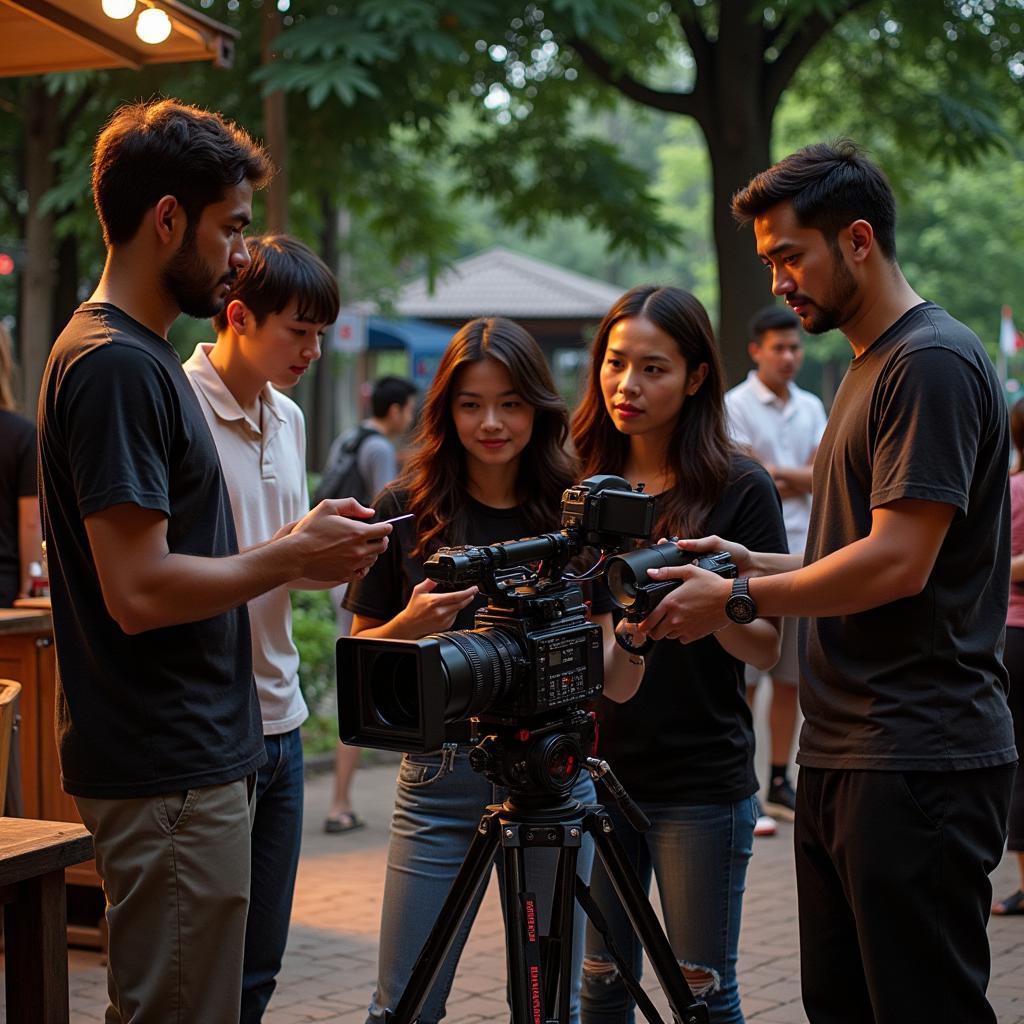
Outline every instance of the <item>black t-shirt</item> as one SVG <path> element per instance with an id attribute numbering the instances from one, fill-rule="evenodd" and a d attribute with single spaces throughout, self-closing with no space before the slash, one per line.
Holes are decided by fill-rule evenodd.
<path id="1" fill-rule="evenodd" d="M 18 507 L 20 498 L 35 496 L 37 491 L 36 429 L 29 420 L 11 411 L 0 410 L 0 606 L 9 608 L 19 592 L 21 569 L 19 549 L 19 524 Z M 34 556 L 37 561 L 42 552 L 35 552 Z"/>
<path id="2" fill-rule="evenodd" d="M 42 381 L 39 436 L 44 535 L 46 539 L 58 668 L 57 725 L 64 789 L 75 796 L 129 798 L 223 783 L 251 774 L 265 759 L 260 713 L 252 675 L 249 623 L 245 605 L 205 620 L 127 636 L 107 612 L 83 521 L 86 516 L 126 502 L 167 515 L 167 542 L 172 553 L 223 557 L 237 552 L 237 541 L 216 447 L 192 388 L 171 345 L 113 305 L 87 303 L 78 309 L 54 345 Z"/>
<path id="3" fill-rule="evenodd" d="M 600 727 L 599 750 L 633 798 L 649 802 L 698 804 L 732 802 L 751 795 L 758 788 L 753 763 L 754 740 L 752 718 L 745 697 L 744 666 L 710 636 L 687 645 L 671 639 L 658 641 L 649 655 L 641 686 L 634 697 L 621 705 L 602 697 L 599 705 Z M 732 460 L 727 487 L 709 515 L 703 531 L 739 542 L 754 550 L 784 552 L 788 550 L 780 500 L 772 479 L 760 464 L 738 454 Z M 614 607 L 604 585 L 595 588 L 594 611 L 599 614 Z"/>
<path id="4" fill-rule="evenodd" d="M 952 505 L 956 511 L 923 592 L 858 614 L 806 620 L 802 627 L 800 700 L 805 719 L 800 741 L 799 764 L 822 768 L 905 770 L 950 770 L 1002 765 L 1016 759 L 1006 696 L 1009 682 L 1001 661 L 1009 576 L 1008 416 L 993 366 L 976 336 L 935 304 L 925 302 L 908 311 L 851 364 L 839 390 L 815 460 L 806 562 L 813 562 L 870 534 L 872 509 L 905 497 Z"/>
<path id="5" fill-rule="evenodd" d="M 424 556 L 413 556 L 409 553 L 416 543 L 415 522 L 407 520 L 392 534 L 388 549 L 374 564 L 364 578 L 349 584 L 343 606 L 355 614 L 388 622 L 407 605 L 413 588 L 426 578 L 423 569 Z M 468 496 L 466 502 L 466 545 L 484 545 L 523 538 L 532 535 L 521 507 L 502 509 L 486 506 Z M 406 494 L 389 487 L 378 496 L 373 505 L 378 521 L 406 513 L 408 499 Z M 468 629 L 473 627 L 475 612 L 487 604 L 485 595 L 478 595 L 474 602 L 459 612 L 451 629 Z"/>

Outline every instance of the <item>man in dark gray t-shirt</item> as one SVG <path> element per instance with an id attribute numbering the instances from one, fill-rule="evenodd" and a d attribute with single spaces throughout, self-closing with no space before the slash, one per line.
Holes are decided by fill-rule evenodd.
<path id="1" fill-rule="evenodd" d="M 804 1006 L 812 1024 L 948 1021 L 996 1024 L 986 994 L 990 963 L 986 924 L 992 895 L 988 875 L 1001 856 L 1016 757 L 1002 656 L 1009 578 L 1008 419 L 998 379 L 978 338 L 939 307 L 920 298 L 905 280 L 895 259 L 895 205 L 888 181 L 850 142 L 806 147 L 756 177 L 732 199 L 736 219 L 753 223 L 758 254 L 772 273 L 772 284 L 811 334 L 842 329 L 854 353 L 814 461 L 812 510 L 803 567 L 793 557 L 754 552 L 714 537 L 680 544 L 691 551 L 730 549 L 742 576 L 732 583 L 688 565 L 651 574 L 685 580 L 638 629 L 654 637 L 673 636 L 688 642 L 728 623 L 766 616 L 802 615 L 800 697 L 806 720 L 801 734 L 795 835 Z"/>

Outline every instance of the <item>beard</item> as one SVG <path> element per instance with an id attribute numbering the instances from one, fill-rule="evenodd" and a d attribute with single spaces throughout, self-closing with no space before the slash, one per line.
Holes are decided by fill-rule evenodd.
<path id="1" fill-rule="evenodd" d="M 219 277 L 199 253 L 194 232 L 187 234 L 178 250 L 163 269 L 161 276 L 162 285 L 175 301 L 182 312 L 189 316 L 200 319 L 213 317 L 224 308 L 227 297 L 219 298 L 213 293 L 223 284 L 233 285 L 238 273 L 233 270 Z"/>
<path id="2" fill-rule="evenodd" d="M 800 316 L 803 327 L 810 334 L 822 334 L 834 329 L 839 329 L 848 319 L 849 311 L 857 290 L 857 283 L 837 249 L 833 251 L 834 270 L 827 294 L 820 303 L 803 296 L 789 296 L 790 301 L 802 301 L 810 303 L 811 308 Z"/>

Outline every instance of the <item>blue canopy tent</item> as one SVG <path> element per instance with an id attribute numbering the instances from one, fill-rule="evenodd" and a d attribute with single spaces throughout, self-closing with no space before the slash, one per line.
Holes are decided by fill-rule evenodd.
<path id="1" fill-rule="evenodd" d="M 369 316 L 367 324 L 368 335 L 367 342 L 369 352 L 388 350 L 405 350 L 408 356 L 409 376 L 421 391 L 425 390 L 433 379 L 440 359 L 454 332 L 454 328 L 442 327 L 414 318 L 390 319 L 377 316 Z"/>

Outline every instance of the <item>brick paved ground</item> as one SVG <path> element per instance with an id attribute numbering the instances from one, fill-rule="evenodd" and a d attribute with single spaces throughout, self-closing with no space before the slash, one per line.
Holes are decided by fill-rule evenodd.
<path id="1" fill-rule="evenodd" d="M 343 836 L 326 836 L 319 830 L 329 794 L 329 778 L 322 775 L 310 780 L 307 793 L 305 838 L 289 946 L 279 987 L 266 1018 L 268 1024 L 302 1024 L 315 1021 L 361 1024 L 375 974 L 376 936 L 395 766 L 384 765 L 361 770 L 356 783 L 358 809 L 370 823 L 365 830 Z M 776 838 L 758 840 L 748 879 L 739 968 L 746 1018 L 757 1024 L 804 1024 L 799 998 L 795 890 L 789 826 L 782 825 Z M 503 940 L 496 893 L 492 884 L 460 966 L 447 1017 L 456 1024 L 505 1021 Z M 994 960 L 991 996 L 1002 1024 L 1024 1024 L 1024 918 L 994 921 L 990 929 Z M 100 955 L 83 951 L 71 951 L 71 1017 L 73 1024 L 102 1021 L 105 981 Z M 993 880 L 998 893 L 1013 889 L 1012 864 L 1003 862 Z"/>

